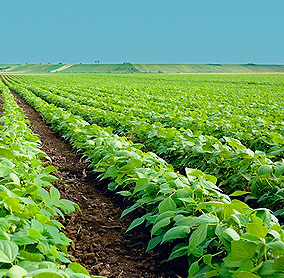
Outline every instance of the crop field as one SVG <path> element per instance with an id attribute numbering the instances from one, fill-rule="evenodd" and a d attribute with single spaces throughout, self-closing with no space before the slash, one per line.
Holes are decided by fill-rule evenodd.
<path id="1" fill-rule="evenodd" d="M 20 96 L 40 115 L 53 131 L 58 132 L 83 158 L 96 179 L 127 203 L 121 215 L 122 219 L 131 216 L 131 222 L 125 229 L 127 236 L 134 234 L 137 229 L 149 231 L 150 236 L 147 242 L 147 253 L 163 247 L 170 250 L 167 259 L 174 262 L 186 261 L 178 275 L 189 277 L 284 277 L 284 79 L 284 75 L 223 75 L 203 74 L 189 75 L 133 74 L 60 74 L 38 75 L 12 75 L 12 69 L 9 75 L 2 75 L 1 91 L 3 104 L 0 149 L 1 197 L 0 240 L 0 261 L 7 277 L 52 277 L 88 277 L 88 271 L 94 275 L 120 276 L 93 270 L 86 265 L 87 270 L 77 262 L 69 262 L 67 250 L 71 241 L 60 231 L 63 227 L 56 217 L 65 218 L 64 213 L 73 213 L 78 206 L 75 202 L 68 200 L 68 193 L 62 199 L 55 183 L 57 179 L 51 173 L 56 169 L 50 165 L 46 167 L 41 158 L 47 155 L 40 149 L 40 140 L 30 129 L 28 123 L 13 97 Z M 17 270 L 22 272 L 22 276 L 11 276 Z M 166 276 L 144 276 L 149 277 L 170 277 Z"/>
<path id="2" fill-rule="evenodd" d="M 58 73 L 90 73 L 134 73 L 160 73 L 158 74 L 179 73 L 183 74 L 190 73 L 280 73 L 284 74 L 284 65 L 270 65 L 248 64 L 239 65 L 223 64 L 133 64 L 129 63 L 117 64 L 65 64 L 60 63 L 56 64 L 0 64 L 0 73 L 7 74 L 35 74 Z"/>

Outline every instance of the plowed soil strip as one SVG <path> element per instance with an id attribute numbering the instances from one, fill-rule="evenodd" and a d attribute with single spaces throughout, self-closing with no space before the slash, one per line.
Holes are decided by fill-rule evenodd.
<path id="1" fill-rule="evenodd" d="M 73 151 L 70 145 L 60 137 L 57 133 L 53 132 L 36 111 L 31 108 L 19 95 L 13 93 L 18 105 L 23 108 L 26 116 L 31 123 L 31 128 L 33 132 L 38 134 L 42 144 L 42 148 L 52 160 L 53 165 L 59 169 L 54 173 L 60 180 L 57 186 L 61 192 L 62 197 L 76 202 L 82 208 L 82 213 L 76 212 L 66 217 L 65 226 L 65 234 L 73 240 L 69 252 L 74 256 L 73 261 L 78 261 L 88 269 L 92 275 L 103 275 L 110 278 L 115 277 L 127 278 L 144 277 L 183 277 L 186 266 L 183 261 L 177 261 L 169 263 L 165 261 L 169 254 L 169 249 L 164 247 L 157 251 L 145 253 L 147 243 L 149 239 L 148 232 L 142 228 L 126 234 L 123 234 L 132 220 L 130 217 L 120 218 L 121 213 L 126 206 L 122 198 L 114 196 L 105 189 L 106 185 L 96 181 L 91 170 L 86 169 L 87 165 L 82 163 L 80 155 Z"/>

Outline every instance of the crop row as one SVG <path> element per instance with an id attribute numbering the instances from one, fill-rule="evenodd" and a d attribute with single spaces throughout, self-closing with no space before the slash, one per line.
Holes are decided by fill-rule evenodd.
<path id="1" fill-rule="evenodd" d="M 242 144 L 236 139 L 225 137 L 220 140 L 212 136 L 195 135 L 188 131 L 183 131 L 172 128 L 167 128 L 157 125 L 146 123 L 141 119 L 135 121 L 114 111 L 107 113 L 103 110 L 80 104 L 76 99 L 80 99 L 85 97 L 70 97 L 70 93 L 65 92 L 53 93 L 35 86 L 27 85 L 13 85 L 9 83 L 10 88 L 20 93 L 25 86 L 38 96 L 48 101 L 66 109 L 71 109 L 73 113 L 81 116 L 90 123 L 94 123 L 105 126 L 111 126 L 117 134 L 122 130 L 136 142 L 141 142 L 150 150 L 160 155 L 168 161 L 173 164 L 176 170 L 181 170 L 185 167 L 197 168 L 218 178 L 218 186 L 225 189 L 225 193 L 231 193 L 237 190 L 249 191 L 253 195 L 248 195 L 247 200 L 256 200 L 259 206 L 265 206 L 275 211 L 276 215 L 284 215 L 283 202 L 284 204 L 284 162 L 279 158 L 283 152 L 281 147 L 275 148 L 271 153 L 267 154 L 261 151 L 253 151 Z"/>
<path id="2" fill-rule="evenodd" d="M 20 278 L 25 277 L 40 277 L 77 278 L 90 277 L 87 271 L 79 264 L 69 262 L 67 248 L 71 241 L 61 232 L 63 225 L 58 221 L 58 217 L 64 218 L 64 213 L 71 213 L 78 207 L 75 203 L 61 198 L 59 191 L 51 184 L 58 179 L 50 174 L 55 168 L 51 165 L 46 167 L 40 158 L 49 159 L 47 155 L 39 149 L 39 139 L 28 127 L 28 122 L 23 112 L 17 105 L 12 95 L 7 87 L 1 84 L 0 88 L 3 104 L 3 114 L 1 118 L 0 153 L 0 277 Z"/>
<path id="3" fill-rule="evenodd" d="M 138 208 L 142 207 L 147 211 L 144 215 L 134 220 L 127 231 L 143 223 L 150 226 L 152 238 L 147 246 L 149 250 L 162 243 L 170 242 L 174 246 L 169 259 L 187 255 L 190 265 L 188 277 L 279 277 L 283 275 L 284 249 L 284 231 L 274 216 L 265 208 L 253 209 L 239 200 L 231 200 L 229 196 L 223 194 L 215 184 L 216 178 L 199 170 L 186 168 L 186 177 L 174 171 L 172 166 L 152 153 L 140 151 L 141 146 L 111 133 L 111 128 L 103 128 L 85 121 L 80 117 L 46 102 L 23 87 L 18 93 L 30 103 L 55 130 L 59 132 L 87 157 L 88 161 L 93 165 L 96 172 L 100 173 L 101 178 L 110 179 L 109 190 L 118 190 L 121 195 L 131 198 L 136 202 L 132 206 L 124 211 L 123 215 L 131 212 Z"/>
<path id="4" fill-rule="evenodd" d="M 129 89 L 128 87 L 115 84 L 107 91 L 100 91 L 90 87 L 92 85 L 96 88 L 97 84 L 89 77 L 90 86 L 82 86 L 79 79 L 72 85 L 66 86 L 67 78 L 60 80 L 50 77 L 46 80 L 35 77 L 23 77 L 22 81 L 39 86 L 43 86 L 48 90 L 54 92 L 61 90 L 68 92 L 76 96 L 78 100 L 94 107 L 108 111 L 117 111 L 134 120 L 138 118 L 145 119 L 153 124 L 159 122 L 165 127 L 172 127 L 189 129 L 195 134 L 211 135 L 219 139 L 224 136 L 236 138 L 253 150 L 267 151 L 274 145 L 281 143 L 283 148 L 283 117 L 281 96 L 283 96 L 283 89 L 277 84 L 272 85 L 252 84 L 245 86 L 241 83 L 230 83 L 223 88 L 220 83 L 211 82 L 202 89 L 202 81 L 197 85 L 191 83 L 189 88 L 174 83 L 175 87 L 169 82 L 165 84 L 156 79 L 156 87 L 149 87 L 154 91 L 146 92 L 142 87 Z M 125 78 L 120 78 L 120 82 L 123 82 Z"/>

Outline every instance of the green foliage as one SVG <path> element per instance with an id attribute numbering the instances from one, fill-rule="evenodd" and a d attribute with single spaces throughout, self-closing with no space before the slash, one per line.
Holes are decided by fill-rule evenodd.
<path id="1" fill-rule="evenodd" d="M 239 120 L 231 116 L 229 118 L 233 125 L 220 121 L 218 125 L 227 127 L 220 132 L 211 125 L 211 135 L 201 135 L 203 128 L 208 127 L 212 121 L 203 126 L 196 119 L 208 120 L 209 115 L 201 110 L 200 114 L 195 116 L 196 121 L 190 122 L 197 124 L 199 129 L 193 129 L 193 140 L 199 140 L 195 145 L 187 144 L 191 157 L 199 168 L 185 168 L 186 176 L 176 172 L 172 166 L 152 152 L 143 152 L 140 145 L 134 144 L 125 138 L 112 133 L 112 129 L 101 127 L 83 120 L 83 118 L 43 100 L 46 96 L 54 98 L 54 103 L 59 104 L 63 99 L 40 88 L 20 83 L 20 85 L 9 85 L 25 98 L 50 123 L 53 128 L 71 141 L 76 149 L 81 151 L 102 179 L 111 181 L 109 188 L 116 191 L 122 195 L 132 199 L 135 203 L 122 214 L 124 215 L 142 207 L 146 213 L 133 221 L 128 231 L 144 223 L 151 228 L 151 238 L 147 250 L 165 242 L 172 244 L 173 249 L 169 259 L 173 259 L 182 256 L 187 256 L 189 263 L 189 277 L 281 277 L 283 270 L 281 266 L 283 259 L 284 232 L 276 217 L 266 208 L 253 209 L 240 200 L 232 199 L 220 190 L 217 177 L 221 180 L 220 185 L 228 185 L 235 190 L 232 197 L 246 194 L 250 188 L 253 195 L 262 197 L 280 190 L 279 199 L 283 183 L 282 173 L 283 161 L 279 159 L 279 153 L 267 154 L 257 148 L 267 147 L 272 136 L 276 153 L 281 146 L 281 135 L 267 135 L 259 141 L 254 141 L 241 127 L 237 128 Z M 165 121 L 180 119 L 176 111 L 171 111 L 168 105 L 169 117 L 165 117 Z M 256 119 L 252 124 L 252 130 L 265 124 L 261 119 Z M 248 142 L 253 149 L 249 149 L 241 141 L 248 135 Z M 67 105 L 73 109 L 68 98 L 64 98 Z M 49 192 L 41 191 L 40 196 L 45 197 Z M 220 140 L 214 137 L 218 132 Z M 192 137 L 188 130 L 188 139 Z M 279 130 L 278 123 L 274 130 Z M 231 135 L 238 135 L 234 139 Z"/>
<path id="2" fill-rule="evenodd" d="M 17 81 L 21 87 L 25 87 L 41 98 L 65 109 L 71 109 L 74 114 L 79 115 L 89 123 L 112 128 L 115 133 L 129 137 L 135 142 L 143 142 L 147 150 L 153 151 L 171 163 L 176 170 L 183 171 L 185 167 L 197 168 L 218 178 L 218 186 L 224 189 L 228 195 L 236 191 L 251 191 L 246 200 L 257 200 L 259 206 L 265 206 L 277 212 L 276 216 L 284 214 L 280 204 L 284 205 L 284 194 L 283 190 L 284 182 L 284 164 L 282 159 L 284 148 L 284 141 L 281 122 L 283 116 L 278 105 L 272 101 L 278 98 L 279 84 L 275 84 L 276 93 L 271 96 L 267 91 L 271 84 L 254 81 L 246 85 L 246 80 L 238 80 L 234 82 L 226 80 L 202 81 L 196 87 L 195 80 L 191 83 L 184 77 L 180 83 L 178 79 L 156 80 L 149 77 L 142 79 L 143 83 L 132 79 L 130 84 L 120 77 L 116 78 L 119 86 L 112 81 L 110 85 L 106 85 L 101 75 L 94 85 L 95 89 L 90 85 L 83 84 L 81 80 L 85 80 L 81 75 L 74 85 L 66 78 L 52 78 L 53 84 L 39 78 L 25 77 L 24 82 Z M 202 86 L 202 82 L 206 82 L 212 95 L 206 91 L 199 94 Z M 262 114 L 255 110 L 255 105 L 251 99 L 261 104 Z M 116 169 L 112 168 L 105 173 L 105 177 L 115 175 Z M 188 88 L 183 85 L 185 83 L 194 88 L 194 92 L 187 92 Z M 171 83 L 173 87 L 174 93 L 170 90 L 165 90 L 163 86 L 169 86 Z M 216 90 L 216 84 L 221 87 L 225 91 Z M 140 92 L 146 86 L 146 96 Z M 251 96 L 251 88 L 258 91 Z M 130 194 L 126 192 L 122 192 L 123 197 Z M 181 95 L 179 91 L 185 91 L 186 95 Z M 181 102 L 185 103 L 184 107 L 179 107 Z M 14 90 L 22 89 L 13 85 Z M 121 81 L 125 86 L 121 91 Z M 157 101 L 164 105 L 156 106 Z M 260 100 L 259 93 L 265 98 Z M 237 96 L 242 93 L 242 100 Z M 229 89 L 231 94 L 226 94 Z M 234 88 L 228 87 L 233 84 Z M 216 98 L 220 103 L 216 103 Z"/>
<path id="3" fill-rule="evenodd" d="M 20 278 L 25 277 L 53 277 L 76 278 L 77 273 L 84 274 L 80 277 L 91 277 L 82 266 L 69 262 L 67 248 L 71 241 L 61 231 L 63 225 L 54 218 L 64 217 L 63 213 L 70 213 L 79 207 L 74 203 L 60 198 L 60 193 L 51 183 L 58 179 L 49 173 L 57 169 L 52 166 L 46 166 L 40 159 L 48 156 L 39 149 L 39 139 L 28 127 L 28 121 L 24 116 L 24 112 L 19 108 L 7 87 L 0 85 L 0 91 L 2 92 L 3 114 L 1 118 L 0 149 L 0 277 Z M 68 268 L 63 264 L 69 264 Z"/>

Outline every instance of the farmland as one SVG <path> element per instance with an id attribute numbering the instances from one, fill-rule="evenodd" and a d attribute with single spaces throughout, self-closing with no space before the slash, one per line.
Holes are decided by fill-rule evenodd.
<path id="1" fill-rule="evenodd" d="M 178 73 L 184 74 L 189 73 L 284 73 L 284 65 L 270 65 L 248 64 L 239 65 L 229 64 L 133 64 L 129 63 L 117 64 L 65 64 L 59 63 L 57 64 L 0 64 L 0 73 L 9 74 L 31 74 L 62 73 L 102 73 L 161 73 L 159 74 Z"/>
<path id="2" fill-rule="evenodd" d="M 4 83 L 14 92 L 24 98 L 54 130 L 63 136 L 86 160 L 98 179 L 104 180 L 106 188 L 128 199 L 131 204 L 122 212 L 122 216 L 137 215 L 126 231 L 131 234 L 139 226 L 150 228 L 151 237 L 146 251 L 154 249 L 163 244 L 169 245 L 172 249 L 169 259 L 176 260 L 180 257 L 186 257 L 188 262 L 188 277 L 283 277 L 284 243 L 283 219 L 284 215 L 284 128 L 284 79 L 282 75 L 147 75 L 140 74 L 121 75 L 72 75 L 3 75 Z M 66 200 L 67 211 L 62 204 L 63 213 L 75 210 L 75 203 Z M 50 187 L 56 199 L 59 194 L 50 182 L 41 186 Z M 19 183 L 17 177 L 9 175 L 14 187 Z M 10 94 L 8 88 L 3 85 L 0 89 L 4 93 Z M 71 265 L 69 272 L 72 277 L 75 268 Z M 21 210 L 17 201 L 16 210 Z"/>
<path id="3" fill-rule="evenodd" d="M 2 94 L 1 141 L 0 151 L 1 155 L 1 238 L 0 242 L 1 250 L 0 260 L 1 264 L 1 277 L 49 277 L 53 275 L 60 277 L 71 277 L 75 278 L 78 273 L 83 277 L 89 277 L 88 273 L 79 263 L 73 263 L 68 259 L 67 248 L 71 241 L 62 232 L 63 225 L 55 218 L 60 216 L 64 219 L 63 213 L 67 214 L 75 211 L 78 206 L 73 202 L 62 198 L 59 191 L 51 184 L 58 179 L 50 173 L 56 169 L 51 165 L 46 166 L 42 159 L 48 159 L 47 155 L 38 148 L 39 144 L 38 136 L 31 131 L 22 109 L 18 107 L 9 89 L 1 83 L 0 89 Z M 67 269 L 59 266 L 63 263 L 69 263 Z"/>

